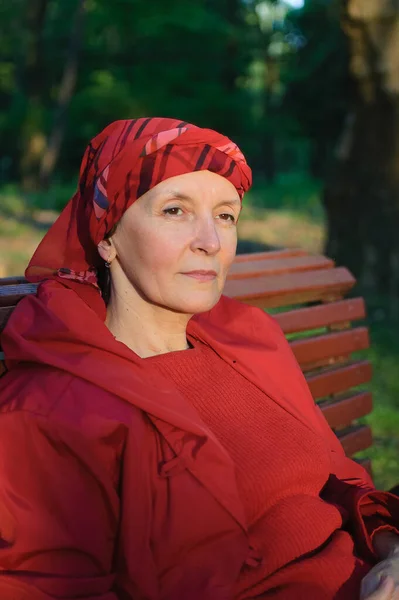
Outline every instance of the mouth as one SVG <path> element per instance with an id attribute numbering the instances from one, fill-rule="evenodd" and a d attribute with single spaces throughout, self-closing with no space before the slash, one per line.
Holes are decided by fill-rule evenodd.
<path id="1" fill-rule="evenodd" d="M 182 274 L 193 278 L 198 280 L 199 281 L 210 281 L 214 280 L 217 276 L 216 272 L 212 270 L 197 270 L 189 272 L 182 273 Z"/>

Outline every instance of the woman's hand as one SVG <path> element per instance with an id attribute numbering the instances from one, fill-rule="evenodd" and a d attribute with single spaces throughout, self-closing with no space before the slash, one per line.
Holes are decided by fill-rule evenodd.
<path id="1" fill-rule="evenodd" d="M 385 531 L 380 531 L 375 534 L 373 542 L 374 548 L 381 561 L 376 564 L 364 578 L 361 583 L 360 600 L 374 600 L 374 593 L 380 593 L 380 587 L 382 580 L 388 577 L 394 587 L 390 595 L 380 597 L 394 600 L 399 599 L 399 538 L 396 533 Z M 375 597 L 379 599 L 380 595 Z"/>
<path id="2" fill-rule="evenodd" d="M 393 579 L 389 576 L 381 580 L 376 590 L 372 593 L 368 595 L 363 595 L 363 589 L 361 592 L 360 600 L 395 600 L 395 584 Z"/>

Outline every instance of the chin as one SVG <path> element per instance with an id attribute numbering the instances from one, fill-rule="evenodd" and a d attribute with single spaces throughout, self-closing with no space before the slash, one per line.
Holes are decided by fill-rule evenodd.
<path id="1" fill-rule="evenodd" d="M 195 298 L 182 298 L 180 302 L 175 300 L 170 307 L 175 311 L 184 314 L 188 314 L 192 315 L 206 312 L 212 309 L 218 302 L 222 294 L 212 295 L 212 297 L 199 299 L 197 293 Z"/>

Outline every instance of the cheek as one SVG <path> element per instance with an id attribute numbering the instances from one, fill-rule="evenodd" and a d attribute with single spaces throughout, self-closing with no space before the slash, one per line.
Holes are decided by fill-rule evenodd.
<path id="1" fill-rule="evenodd" d="M 124 248 L 129 250 L 124 252 L 124 257 L 125 269 L 135 278 L 142 275 L 148 279 L 149 275 L 158 278 L 169 273 L 177 265 L 179 254 L 179 250 L 181 245 L 179 239 L 161 228 L 154 230 L 154 228 L 142 228 L 132 233 L 129 241 Z"/>
<path id="2" fill-rule="evenodd" d="M 237 231 L 234 227 L 234 229 L 228 230 L 221 237 L 221 262 L 225 271 L 229 269 L 236 256 L 237 242 Z"/>

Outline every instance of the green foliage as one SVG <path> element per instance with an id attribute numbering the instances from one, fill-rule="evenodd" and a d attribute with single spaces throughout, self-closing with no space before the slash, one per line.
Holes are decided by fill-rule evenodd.
<path id="1" fill-rule="evenodd" d="M 323 213 L 320 201 L 320 195 L 322 186 L 322 182 L 309 177 L 308 174 L 300 171 L 292 171 L 294 172 L 280 173 L 272 183 L 267 183 L 266 179 L 257 178 L 252 188 L 245 196 L 245 204 L 249 204 L 253 208 L 263 208 L 267 210 L 282 210 L 295 212 L 301 215 L 309 216 L 316 221 L 321 222 L 323 218 Z"/>
<path id="2" fill-rule="evenodd" d="M 278 148 L 284 147 L 293 131 L 301 130 L 287 112 L 280 109 L 286 88 L 280 63 L 294 49 L 287 40 L 283 22 L 288 8 L 283 3 L 254 0 L 192 0 L 151 1 L 139 0 L 87 0 L 77 82 L 68 111 L 68 118 L 55 179 L 66 181 L 75 176 L 84 149 L 90 139 L 112 120 L 157 115 L 177 117 L 223 131 L 242 146 L 255 170 L 261 175 L 272 177 L 285 160 Z M 19 180 L 21 161 L 29 140 L 35 136 L 45 145 L 54 123 L 54 111 L 60 84 L 70 49 L 70 34 L 79 0 L 17 0 L 13 3 L 1 3 L 0 11 L 4 32 L 0 46 L 0 130 L 7 160 L 0 168 L 0 181 Z M 30 28 L 25 10 L 44 2 L 46 7 L 43 24 L 36 30 Z M 34 77 L 29 69 L 32 61 L 31 45 L 36 37 L 38 42 L 37 68 Z M 270 17 L 265 17 L 265 6 Z"/>

